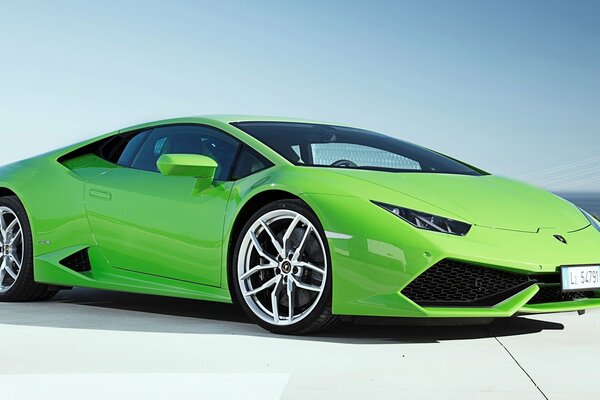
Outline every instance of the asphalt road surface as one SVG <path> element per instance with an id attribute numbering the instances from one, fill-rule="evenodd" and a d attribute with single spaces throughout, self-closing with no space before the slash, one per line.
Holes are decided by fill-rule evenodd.
<path id="1" fill-rule="evenodd" d="M 589 311 L 583 316 L 569 313 L 498 320 L 487 326 L 445 327 L 378 326 L 343 324 L 332 331 L 314 337 L 289 337 L 273 335 L 250 323 L 237 306 L 158 297 L 79 289 L 61 293 L 56 299 L 43 303 L 0 304 L 0 399 L 110 399 L 131 398 L 156 399 L 367 399 L 390 398 L 419 399 L 600 399 L 599 369 L 600 349 L 599 337 L 600 311 Z"/>

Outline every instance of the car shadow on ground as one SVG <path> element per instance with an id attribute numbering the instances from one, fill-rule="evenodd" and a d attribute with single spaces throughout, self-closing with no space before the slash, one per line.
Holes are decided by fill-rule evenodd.
<path id="1" fill-rule="evenodd" d="M 421 326 L 422 321 L 411 321 L 395 319 L 358 322 L 346 321 L 323 333 L 310 336 L 279 336 L 270 334 L 252 323 L 238 306 L 233 305 L 163 297 L 85 289 L 76 289 L 59 293 L 52 301 L 40 303 L 16 303 L 3 305 L 0 314 L 0 324 L 78 329 L 111 330 L 142 332 L 243 335 L 278 338 L 289 340 L 301 340 L 343 343 L 370 344 L 395 343 L 433 343 L 445 341 L 499 337 L 532 334 L 547 330 L 562 330 L 564 325 L 528 317 L 514 317 L 495 320 L 483 325 L 439 326 Z"/>

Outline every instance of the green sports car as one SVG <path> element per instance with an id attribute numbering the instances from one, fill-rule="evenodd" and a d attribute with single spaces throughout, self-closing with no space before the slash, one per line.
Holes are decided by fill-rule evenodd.
<path id="1" fill-rule="evenodd" d="M 331 326 L 343 316 L 435 318 L 493 318 L 525 313 L 577 311 L 600 306 L 600 226 L 596 219 L 569 202 L 531 185 L 496 176 L 431 150 L 370 131 L 307 121 L 260 117 L 218 116 L 183 118 L 149 123 L 110 133 L 91 140 L 0 168 L 0 301 L 33 301 L 47 299 L 63 288 L 86 287 L 223 302 L 238 302 L 252 320 L 272 332 L 293 334 L 314 332 Z"/>

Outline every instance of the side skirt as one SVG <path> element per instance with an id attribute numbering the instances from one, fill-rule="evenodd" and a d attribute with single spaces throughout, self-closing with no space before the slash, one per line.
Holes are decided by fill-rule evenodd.
<path id="1" fill-rule="evenodd" d="M 165 296 L 228 303 L 232 302 L 229 290 L 145 274 L 111 267 L 106 260 L 95 247 L 89 247 L 89 256 L 92 267 L 90 271 L 80 272 L 75 271 L 61 264 L 61 260 L 88 247 L 84 245 L 71 247 L 43 255 L 34 258 L 34 278 L 36 282 L 59 286 L 92 288 L 144 294 Z"/>

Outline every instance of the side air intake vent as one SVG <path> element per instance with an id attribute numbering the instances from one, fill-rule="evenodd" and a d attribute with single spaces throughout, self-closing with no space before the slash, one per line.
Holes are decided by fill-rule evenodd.
<path id="1" fill-rule="evenodd" d="M 91 270 L 91 266 L 88 254 L 88 249 L 86 248 L 75 253 L 67 257 L 60 261 L 60 264 L 74 271 L 79 272 L 86 272 Z"/>

